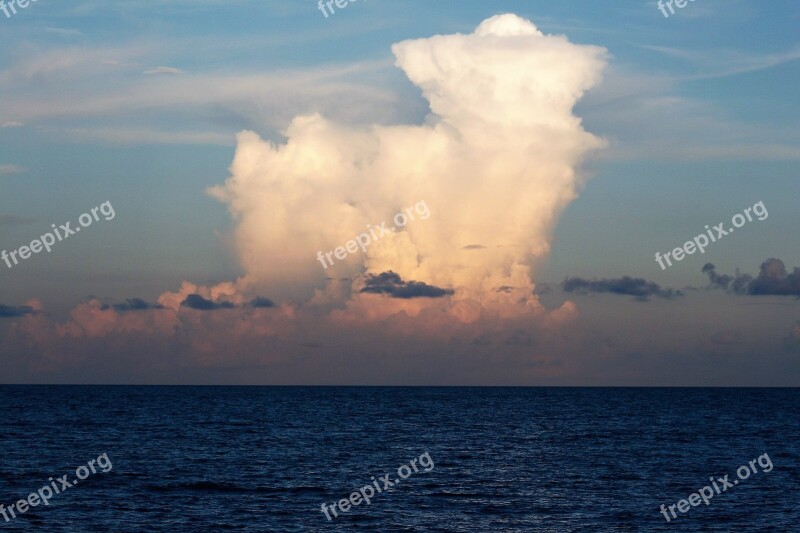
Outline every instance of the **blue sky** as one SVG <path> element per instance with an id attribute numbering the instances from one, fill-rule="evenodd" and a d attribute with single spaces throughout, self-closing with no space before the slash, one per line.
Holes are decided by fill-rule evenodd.
<path id="1" fill-rule="evenodd" d="M 608 141 L 608 147 L 588 155 L 582 167 L 588 175 L 577 199 L 567 205 L 554 228 L 550 254 L 536 261 L 536 284 L 557 286 L 566 277 L 599 278 L 640 277 L 673 289 L 707 286 L 702 264 L 712 261 L 722 273 L 737 269 L 756 275 L 760 264 L 771 256 L 783 260 L 790 272 L 800 261 L 797 240 L 800 145 L 796 88 L 800 79 L 799 6 L 787 0 L 764 2 L 697 0 L 665 19 L 653 2 L 527 1 L 442 2 L 358 0 L 325 19 L 313 1 L 75 1 L 40 0 L 0 23 L 6 49 L 0 61 L 0 246 L 9 250 L 107 200 L 115 204 L 116 220 L 99 223 L 50 254 L 35 256 L 16 268 L 2 270 L 0 305 L 18 306 L 35 297 L 55 320 L 64 319 L 75 306 L 93 297 L 118 301 L 133 297 L 154 301 L 186 280 L 206 286 L 236 279 L 245 273 L 232 240 L 238 221 L 206 190 L 227 180 L 240 130 L 251 130 L 272 142 L 283 142 L 292 117 L 317 112 L 336 122 L 353 126 L 423 124 L 429 119 L 429 103 L 396 65 L 392 44 L 442 34 L 470 34 L 483 19 L 509 11 L 532 21 L 544 34 L 563 34 L 572 43 L 606 48 L 608 54 L 602 82 L 587 93 L 574 108 L 585 130 Z M 653 253 L 668 251 L 761 200 L 770 212 L 767 221 L 749 223 L 736 233 L 662 272 Z M 606 295 L 570 296 L 558 292 L 544 297 L 552 306 L 571 298 L 591 310 L 599 298 L 616 317 L 633 317 L 643 308 L 678 307 L 672 302 L 644 304 Z M 699 318 L 718 306 L 748 297 L 715 295 L 685 306 Z M 788 331 L 797 318 L 787 316 L 779 328 Z M 722 320 L 711 332 L 730 329 Z"/>

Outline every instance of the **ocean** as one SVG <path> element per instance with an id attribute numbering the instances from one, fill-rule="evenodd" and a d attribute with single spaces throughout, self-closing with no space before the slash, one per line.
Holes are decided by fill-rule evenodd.
<path id="1" fill-rule="evenodd" d="M 31 386 L 1 386 L 2 432 L 0 439 L 0 503 L 8 521 L 0 513 L 0 529 L 8 531 L 198 532 L 215 531 L 290 532 L 361 531 L 379 532 L 756 531 L 800 531 L 800 389 L 313 387 Z M 705 486 L 706 503 L 693 496 Z"/>

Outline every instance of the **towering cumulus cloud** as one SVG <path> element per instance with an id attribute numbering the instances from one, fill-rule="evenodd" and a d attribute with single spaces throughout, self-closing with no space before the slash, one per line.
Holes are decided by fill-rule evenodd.
<path id="1" fill-rule="evenodd" d="M 285 132 L 287 143 L 276 146 L 251 132 L 240 133 L 229 180 L 209 192 L 227 205 L 237 222 L 235 237 L 239 256 L 246 273 L 239 285 L 280 297 L 295 296 L 323 283 L 326 276 L 378 275 L 389 270 L 404 278 L 455 291 L 451 304 L 470 300 L 485 309 L 539 310 L 531 279 L 536 260 L 548 253 L 553 227 L 563 208 L 574 198 L 581 181 L 578 167 L 586 153 L 603 146 L 603 142 L 583 129 L 572 108 L 583 93 L 597 83 L 605 62 L 605 49 L 572 44 L 563 36 L 545 35 L 532 23 L 510 13 L 485 19 L 471 35 L 455 34 L 401 42 L 393 46 L 396 63 L 429 101 L 432 114 L 424 126 L 376 126 L 359 130 L 332 123 L 319 115 L 296 117 Z M 386 221 L 389 228 L 396 212 L 425 200 L 431 212 L 430 219 L 416 221 L 372 244 L 364 254 L 355 254 L 325 272 L 316 258 L 317 251 L 330 251 L 367 230 L 367 225 Z"/>
<path id="2" fill-rule="evenodd" d="M 537 261 L 549 252 L 554 224 L 581 185 L 580 164 L 587 153 L 602 146 L 602 141 L 584 131 L 572 107 L 598 79 L 605 62 L 604 49 L 572 44 L 563 36 L 544 36 L 532 23 L 511 14 L 484 20 L 473 34 L 438 36 L 395 44 L 396 63 L 429 101 L 431 113 L 423 125 L 355 127 L 336 124 L 318 115 L 296 117 L 285 131 L 286 143 L 274 144 L 251 132 L 240 133 L 229 179 L 209 192 L 227 205 L 236 223 L 233 237 L 245 276 L 210 287 L 186 281 L 176 291 L 163 293 L 154 304 L 133 298 L 124 303 L 85 302 L 74 309 L 66 322 L 58 323 L 34 303 L 8 312 L 5 348 L 24 358 L 29 372 L 46 374 L 66 365 L 92 375 L 126 367 L 130 380 L 190 382 L 196 379 L 289 383 L 440 383 L 504 381 L 489 358 L 504 357 L 509 382 L 524 381 L 524 376 L 555 376 L 570 371 L 558 358 L 575 338 L 554 327 L 576 315 L 572 301 L 550 312 L 536 299 L 533 282 Z M 396 214 L 411 207 L 417 218 L 394 230 L 323 268 L 316 254 L 333 250 L 384 221 L 391 229 Z"/>

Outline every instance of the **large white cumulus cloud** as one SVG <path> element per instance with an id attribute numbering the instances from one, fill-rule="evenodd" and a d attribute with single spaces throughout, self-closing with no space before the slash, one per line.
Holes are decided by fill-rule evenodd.
<path id="1" fill-rule="evenodd" d="M 511 303 L 538 310 L 531 279 L 536 260 L 549 252 L 553 226 L 564 207 L 575 198 L 581 181 L 580 163 L 589 151 L 602 147 L 604 142 L 583 130 L 580 119 L 573 114 L 573 106 L 586 90 L 595 85 L 605 64 L 605 49 L 572 44 L 563 36 L 543 35 L 531 22 L 510 14 L 488 18 L 470 35 L 455 34 L 401 42 L 393 46 L 397 64 L 430 102 L 431 114 L 425 125 L 354 128 L 332 123 L 318 114 L 296 117 L 284 132 L 288 142 L 274 145 L 251 132 L 241 132 L 229 179 L 210 193 L 227 204 L 236 221 L 235 242 L 246 275 L 243 284 L 281 299 L 324 284 L 324 278 L 393 271 L 405 278 L 455 290 L 452 303 L 471 301 L 485 308 Z M 318 251 L 328 252 L 366 230 L 367 225 L 391 220 L 395 213 L 424 200 L 432 216 L 426 220 L 417 220 L 326 271 L 315 257 Z"/>

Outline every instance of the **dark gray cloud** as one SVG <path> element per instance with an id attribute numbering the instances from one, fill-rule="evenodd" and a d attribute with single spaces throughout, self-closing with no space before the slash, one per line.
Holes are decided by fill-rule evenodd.
<path id="1" fill-rule="evenodd" d="M 486 247 L 482 245 L 478 244 L 473 244 L 471 245 L 467 245 L 462 247 L 463 250 L 474 250 L 485 249 Z"/>
<path id="2" fill-rule="evenodd" d="M 371 274 L 367 276 L 365 287 L 361 289 L 361 293 L 386 294 L 394 298 L 408 299 L 421 297 L 436 298 L 453 294 L 454 291 L 441 288 L 417 281 L 405 281 L 397 274 L 392 271 L 388 271 L 377 275 Z"/>
<path id="3" fill-rule="evenodd" d="M 157 303 L 151 304 L 140 298 L 129 298 L 124 303 L 110 304 L 105 304 L 101 306 L 102 311 L 111 308 L 118 312 L 139 311 L 154 309 L 163 309 L 163 306 Z"/>
<path id="4" fill-rule="evenodd" d="M 708 276 L 711 288 L 716 288 L 743 295 L 763 295 L 800 296 L 800 268 L 795 267 L 792 273 L 788 273 L 784 263 L 779 259 L 771 258 L 761 263 L 759 275 L 755 278 L 747 274 L 742 274 L 737 270 L 735 275 L 717 274 L 715 265 L 708 263 L 702 267 L 702 272 Z"/>
<path id="5" fill-rule="evenodd" d="M 533 293 L 539 295 L 545 295 L 551 293 L 559 286 L 544 282 L 536 283 Z"/>
<path id="6" fill-rule="evenodd" d="M 739 273 L 738 268 L 735 275 L 718 274 L 714 265 L 709 262 L 702 267 L 701 271 L 708 276 L 711 288 L 716 288 L 724 290 L 730 290 L 736 293 L 743 294 L 747 293 L 747 288 L 752 280 L 752 276 L 745 274 L 743 275 Z"/>
<path id="7" fill-rule="evenodd" d="M 211 311 L 223 309 L 246 308 L 246 307 L 255 308 L 270 308 L 275 307 L 275 303 L 270 299 L 263 297 L 257 297 L 245 304 L 237 305 L 231 302 L 216 302 L 207 299 L 198 294 L 189 294 L 186 298 L 180 305 L 196 310 L 205 311 Z"/>
<path id="8" fill-rule="evenodd" d="M 232 309 L 236 307 L 232 302 L 222 302 L 218 303 L 208 300 L 197 294 L 189 294 L 181 304 L 182 307 L 185 306 L 195 310 L 208 311 L 222 309 Z"/>
<path id="9" fill-rule="evenodd" d="M 257 297 L 249 302 L 249 306 L 255 308 L 270 308 L 275 307 L 275 303 L 271 300 L 267 298 L 261 297 Z"/>
<path id="10" fill-rule="evenodd" d="M 26 306 L 17 306 L 19 307 L 2 305 L 0 303 L 0 318 L 15 318 L 30 314 L 34 314 L 37 312 L 32 307 Z"/>
<path id="11" fill-rule="evenodd" d="M 484 334 L 483 334 L 473 339 L 473 344 L 480 346 L 488 346 L 492 344 L 491 340 L 489 339 L 488 335 Z"/>
<path id="12" fill-rule="evenodd" d="M 632 278 L 627 275 L 621 278 L 595 280 L 589 280 L 581 278 L 568 278 L 562 283 L 562 287 L 565 292 L 592 293 L 607 293 L 634 296 L 637 301 L 649 301 L 650 296 L 655 296 L 667 299 L 683 296 L 683 292 L 679 290 L 663 289 L 656 283 L 640 278 Z"/>
<path id="13" fill-rule="evenodd" d="M 533 337 L 528 333 L 522 330 L 516 330 L 513 334 L 504 341 L 504 344 L 510 346 L 533 346 Z"/>

